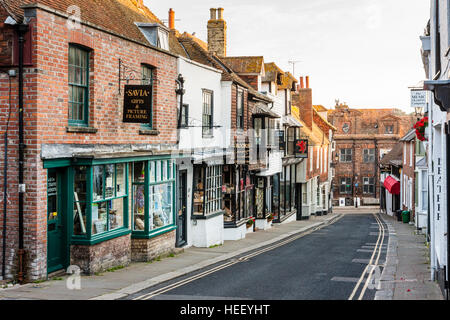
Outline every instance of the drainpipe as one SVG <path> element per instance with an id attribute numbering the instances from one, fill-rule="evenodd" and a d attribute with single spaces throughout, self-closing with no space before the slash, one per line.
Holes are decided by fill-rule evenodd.
<path id="1" fill-rule="evenodd" d="M 25 41 L 24 36 L 28 30 L 28 25 L 24 24 L 19 24 L 17 27 L 19 50 L 19 248 L 18 252 L 19 260 L 19 268 L 18 279 L 20 283 L 23 283 L 25 278 L 24 263 L 25 252 L 24 247 L 24 231 L 23 220 L 25 184 L 24 183 L 24 148 L 25 150 L 24 137 L 23 108 L 24 107 L 23 94 L 23 90 L 24 82 L 23 84 L 24 62 L 23 56 L 24 50 L 24 43 Z"/>

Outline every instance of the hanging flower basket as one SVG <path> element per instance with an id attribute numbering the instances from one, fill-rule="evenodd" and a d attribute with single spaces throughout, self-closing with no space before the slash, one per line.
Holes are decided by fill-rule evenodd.
<path id="1" fill-rule="evenodd" d="M 421 141 L 427 141 L 427 139 L 425 137 L 425 130 L 427 126 L 428 128 L 428 117 L 424 117 L 413 126 L 414 129 L 416 129 L 416 134 L 417 138 Z"/>

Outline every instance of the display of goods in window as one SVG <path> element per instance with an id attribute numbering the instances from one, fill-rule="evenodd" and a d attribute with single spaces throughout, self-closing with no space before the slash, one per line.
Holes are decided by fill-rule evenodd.
<path id="1" fill-rule="evenodd" d="M 424 117 L 416 123 L 413 127 L 416 131 L 416 135 L 419 140 L 422 141 L 427 141 L 427 139 L 425 137 L 425 130 L 427 126 L 428 128 L 428 117 Z"/>

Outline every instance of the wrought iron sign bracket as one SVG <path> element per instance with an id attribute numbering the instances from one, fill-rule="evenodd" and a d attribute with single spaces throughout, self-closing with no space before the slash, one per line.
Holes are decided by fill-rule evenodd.
<path id="1" fill-rule="evenodd" d="M 137 71 L 125 65 L 122 61 L 122 59 L 119 59 L 119 94 L 121 94 L 121 91 L 122 81 L 126 81 L 126 85 L 127 84 L 131 81 L 140 81 L 149 80 L 143 77 L 142 78 L 142 73 L 141 71 Z"/>

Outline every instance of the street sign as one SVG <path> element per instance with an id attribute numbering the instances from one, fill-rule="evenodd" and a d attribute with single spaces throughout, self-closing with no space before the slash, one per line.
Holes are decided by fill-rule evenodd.
<path id="1" fill-rule="evenodd" d="M 411 107 L 416 108 L 414 107 L 419 107 L 426 108 L 427 104 L 427 92 L 423 90 L 411 90 Z"/>

